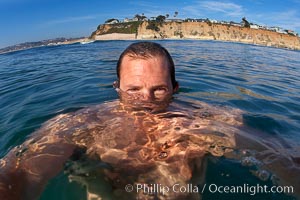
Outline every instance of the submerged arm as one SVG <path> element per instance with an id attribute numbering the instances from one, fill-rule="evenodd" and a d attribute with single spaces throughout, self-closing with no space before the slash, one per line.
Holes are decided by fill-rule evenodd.
<path id="1" fill-rule="evenodd" d="M 36 151 L 32 151 L 32 149 L 28 149 L 23 155 L 22 153 L 23 149 L 16 148 L 11 151 L 6 157 L 1 160 L 0 171 L 0 199 L 12 200 L 19 199 L 35 199 L 39 196 L 47 182 L 56 175 L 63 169 L 64 164 L 73 153 L 75 146 L 71 144 L 69 144 L 58 142 L 60 143 L 53 143 L 45 145 L 44 148 Z"/>
<path id="2" fill-rule="evenodd" d="M 20 199 L 31 200 L 38 198 L 47 182 L 61 171 L 63 170 L 64 164 L 73 154 L 74 150 L 78 147 L 72 140 L 71 130 L 68 130 L 66 121 L 58 121 L 65 116 L 51 120 L 33 135 L 31 139 L 28 140 L 23 144 L 12 149 L 4 158 L 0 159 L 0 200 L 16 200 Z"/>

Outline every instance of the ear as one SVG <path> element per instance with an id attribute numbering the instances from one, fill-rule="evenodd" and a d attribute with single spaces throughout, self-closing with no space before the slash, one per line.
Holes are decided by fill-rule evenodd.
<path id="1" fill-rule="evenodd" d="M 173 93 L 176 93 L 178 91 L 179 87 L 179 84 L 176 80 L 176 84 L 173 90 Z"/>
<path id="2" fill-rule="evenodd" d="M 120 86 L 119 80 L 117 80 L 113 82 L 113 87 L 115 88 L 119 88 Z"/>

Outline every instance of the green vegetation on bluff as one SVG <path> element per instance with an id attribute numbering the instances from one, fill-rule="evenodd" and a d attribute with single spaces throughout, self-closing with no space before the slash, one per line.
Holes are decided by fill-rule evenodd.
<path id="1" fill-rule="evenodd" d="M 132 34 L 137 34 L 137 30 L 139 26 L 142 22 L 140 21 L 134 21 L 132 22 L 126 22 L 111 24 L 109 24 L 110 28 L 104 32 L 100 32 L 100 33 L 97 31 L 101 30 L 101 25 L 98 26 L 96 31 L 93 32 L 91 36 L 92 37 L 96 35 L 100 35 L 114 33 Z"/>
<path id="2" fill-rule="evenodd" d="M 109 29 L 107 33 L 125 33 L 130 34 L 137 33 L 137 30 L 139 26 L 142 23 L 139 21 L 134 21 L 136 22 L 132 22 L 122 23 L 114 24 L 112 28 L 110 30 Z"/>

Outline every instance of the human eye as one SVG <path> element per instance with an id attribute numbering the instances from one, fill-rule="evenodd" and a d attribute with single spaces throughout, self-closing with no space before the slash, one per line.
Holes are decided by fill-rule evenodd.
<path id="1" fill-rule="evenodd" d="M 139 92 L 140 89 L 137 87 L 134 87 L 127 89 L 127 92 L 130 93 L 135 93 Z"/>
<path id="2" fill-rule="evenodd" d="M 168 92 L 168 89 L 165 87 L 157 87 L 157 89 L 156 87 L 154 91 L 156 95 L 159 95 L 164 94 Z"/>

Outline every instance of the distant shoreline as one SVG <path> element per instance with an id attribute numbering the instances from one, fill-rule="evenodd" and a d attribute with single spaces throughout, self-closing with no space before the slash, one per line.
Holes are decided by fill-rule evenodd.
<path id="1" fill-rule="evenodd" d="M 279 47 L 267 45 L 257 44 L 245 41 L 224 40 L 220 39 L 221 40 L 216 40 L 210 37 L 204 38 L 141 38 L 136 36 L 138 35 L 134 34 L 114 33 L 109 33 L 107 34 L 97 35 L 94 39 L 86 38 L 80 41 L 80 42 L 84 41 L 88 43 L 90 41 L 97 41 L 122 40 L 195 40 L 210 41 L 214 41 L 229 42 L 243 44 L 247 44 L 265 47 L 279 48 Z M 299 49 L 295 49 L 284 47 L 280 47 L 283 49 L 285 49 L 299 51 Z M 65 43 L 66 44 L 71 44 L 76 43 L 79 41 L 73 42 L 75 41 L 70 41 Z"/>
<path id="2" fill-rule="evenodd" d="M 1 49 L 0 50 L 0 55 L 3 54 L 9 53 L 36 48 L 47 46 L 55 46 L 72 44 L 79 43 L 83 44 L 88 43 L 95 41 L 115 40 L 136 40 L 136 34 L 131 34 L 113 33 L 109 33 L 111 34 L 106 34 L 97 36 L 96 39 L 91 39 L 88 37 L 81 38 L 79 39 L 69 39 L 65 41 L 61 42 L 51 42 L 37 45 L 33 46 L 23 45 L 21 44 L 15 45 Z M 35 42 L 38 43 L 40 42 Z"/>
<path id="3" fill-rule="evenodd" d="M 87 40 L 89 38 L 83 37 L 79 38 L 62 38 L 50 39 L 34 42 L 26 42 L 10 46 L 3 48 L 0 49 L 0 55 L 2 54 L 15 52 L 23 50 L 27 50 L 29 49 L 47 46 L 56 46 L 66 44 L 70 44 L 80 42 L 83 40 Z"/>
<path id="4" fill-rule="evenodd" d="M 265 46 L 267 45 L 263 45 L 250 43 L 240 41 L 240 42 L 235 41 L 221 40 L 216 40 L 209 38 L 203 39 L 205 38 L 138 38 L 137 39 L 136 34 L 113 33 L 107 33 L 109 34 L 98 35 L 93 39 L 87 37 L 79 39 L 69 40 L 64 42 L 52 43 L 53 44 L 40 45 L 26 48 L 22 48 L 20 45 L 20 49 L 15 49 L 13 50 L 0 52 L 0 56 L 2 54 L 10 53 L 35 48 L 46 46 L 55 46 L 72 44 L 79 43 L 83 44 L 90 43 L 96 41 L 104 41 L 117 40 L 115 41 L 122 40 L 172 40 L 207 40 L 216 41 L 229 42 L 247 44 L 255 45 L 260 46 Z M 298 49 L 294 49 L 284 48 L 285 49 L 293 50 L 297 50 Z M 276 48 L 278 47 L 273 47 Z"/>

